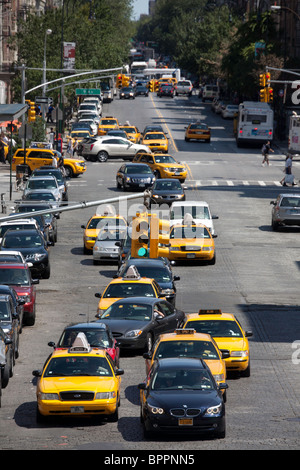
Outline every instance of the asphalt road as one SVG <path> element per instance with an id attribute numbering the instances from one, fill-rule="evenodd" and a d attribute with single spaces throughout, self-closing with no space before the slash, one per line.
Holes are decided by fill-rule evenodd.
<path id="1" fill-rule="evenodd" d="M 149 98 L 139 97 L 132 101 L 115 100 L 110 104 L 105 104 L 103 115 L 117 116 L 122 123 L 128 120 L 142 129 L 149 123 L 162 123 L 169 135 L 171 155 L 187 165 L 189 176 L 185 183 L 187 200 L 206 200 L 219 219 L 215 221 L 217 263 L 213 266 L 185 265 L 175 266 L 173 272 L 182 278 L 177 284 L 177 306 L 187 312 L 195 312 L 202 308 L 217 308 L 236 314 L 244 329 L 252 329 L 254 335 L 250 338 L 251 378 L 229 377 L 226 408 L 227 430 L 226 438 L 222 440 L 185 436 L 173 437 L 165 436 L 145 441 L 139 419 L 139 397 L 137 385 L 145 379 L 145 361 L 140 355 L 122 353 L 120 365 L 125 371 L 122 381 L 121 403 L 118 423 L 94 423 L 89 420 L 60 420 L 54 423 L 41 425 L 36 423 L 35 383 L 31 371 L 42 367 L 51 350 L 47 344 L 51 340 L 56 341 L 65 325 L 88 318 L 94 319 L 98 302 L 93 293 L 102 291 L 116 272 L 116 265 L 93 266 L 91 256 L 83 255 L 81 227 L 96 210 L 92 208 L 67 212 L 61 215 L 57 244 L 51 248 L 51 276 L 49 280 L 42 280 L 37 287 L 37 319 L 34 327 L 24 327 L 20 340 L 20 356 L 17 360 L 13 376 L 3 393 L 0 414 L 0 450 L 103 450 L 105 455 L 115 451 L 133 451 L 137 450 L 175 452 L 209 450 L 299 450 L 300 414 L 300 367 L 298 356 L 300 334 L 299 305 L 299 228 L 292 228 L 271 232 L 271 202 L 283 188 L 277 183 L 282 177 L 284 158 L 278 150 L 271 154 L 271 167 L 261 167 L 260 149 L 237 149 L 232 132 L 232 121 L 226 121 L 211 112 L 209 103 L 203 104 L 196 96 L 158 99 L 153 93 Z M 88 163 L 87 173 L 70 181 L 69 201 L 87 201 L 103 199 L 123 193 L 116 189 L 115 174 L 123 160 L 119 160 L 105 163 Z M 210 144 L 184 141 L 184 128 L 193 118 L 201 118 L 211 126 L 213 136 Z M 294 172 L 297 176 L 300 162 L 294 161 Z"/>

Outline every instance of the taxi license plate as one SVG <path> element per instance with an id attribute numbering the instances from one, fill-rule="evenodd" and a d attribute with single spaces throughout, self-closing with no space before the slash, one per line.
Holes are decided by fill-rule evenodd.
<path id="1" fill-rule="evenodd" d="M 139 187 L 145 187 L 145 184 L 139 184 Z"/>
<path id="2" fill-rule="evenodd" d="M 187 256 L 187 258 L 195 258 L 195 253 L 188 253 Z"/>
<path id="3" fill-rule="evenodd" d="M 73 413 L 84 413 L 84 407 L 82 406 L 74 406 L 70 408 L 70 412 Z"/>
<path id="4" fill-rule="evenodd" d="M 181 172 L 176 171 L 175 174 L 175 176 L 180 176 L 181 174 Z"/>
<path id="5" fill-rule="evenodd" d="M 192 426 L 193 424 L 193 419 L 191 418 L 192 419 L 184 418 L 179 418 L 178 423 L 179 426 Z"/>

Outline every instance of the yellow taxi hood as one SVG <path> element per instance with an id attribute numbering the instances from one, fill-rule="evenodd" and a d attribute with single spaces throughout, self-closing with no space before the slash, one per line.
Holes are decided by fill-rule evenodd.
<path id="1" fill-rule="evenodd" d="M 98 306 L 99 309 L 105 310 L 110 307 L 113 303 L 119 300 L 121 300 L 121 298 L 103 298 L 105 299 L 100 299 Z"/>
<path id="2" fill-rule="evenodd" d="M 242 350 L 247 349 L 248 346 L 246 341 L 242 338 L 241 337 L 237 338 L 229 337 L 231 338 L 225 337 L 214 337 L 214 339 L 218 346 L 221 351 L 221 349 L 236 350 Z"/>
<path id="3" fill-rule="evenodd" d="M 100 229 L 95 228 L 93 229 L 86 229 L 85 236 L 90 237 L 97 237 L 97 236 L 100 231 Z"/>
<path id="4" fill-rule="evenodd" d="M 40 384 L 40 390 L 44 393 L 58 393 L 63 391 L 80 390 L 95 390 L 95 384 L 97 391 L 109 391 L 114 389 L 116 379 L 113 377 L 82 376 L 60 377 L 50 377 L 42 378 Z"/>

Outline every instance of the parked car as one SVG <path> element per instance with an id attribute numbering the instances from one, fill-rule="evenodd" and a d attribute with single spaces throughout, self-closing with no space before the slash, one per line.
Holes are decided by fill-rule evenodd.
<path id="1" fill-rule="evenodd" d="M 66 177 L 63 174 L 60 168 L 55 168 L 51 166 L 43 166 L 33 171 L 32 176 L 33 177 L 35 177 L 52 176 L 56 178 L 58 185 L 62 195 L 62 200 L 67 202 L 68 198 L 68 185 Z"/>
<path id="2" fill-rule="evenodd" d="M 8 384 L 10 378 L 13 374 L 13 368 L 12 345 L 12 340 L 8 337 L 0 326 L 0 374 L 1 372 L 0 379 L 0 408 L 1 406 L 1 402 L 2 388 L 6 388 Z"/>
<path id="3" fill-rule="evenodd" d="M 105 162 L 110 158 L 120 158 L 128 160 L 132 160 L 135 155 L 139 152 L 143 152 L 150 153 L 150 149 L 146 145 L 136 144 L 131 142 L 130 140 L 119 137 L 110 136 L 105 136 L 100 139 L 96 139 L 92 142 L 86 143 L 84 144 L 82 153 L 85 159 L 94 161 Z"/>
<path id="4" fill-rule="evenodd" d="M 18 326 L 19 334 L 21 334 L 24 320 L 24 303 L 25 303 L 24 299 L 19 297 L 16 291 L 12 286 L 4 285 L 0 285 L 0 296 L 3 295 L 9 296 L 11 299 L 15 310 L 18 316 Z"/>
<path id="5" fill-rule="evenodd" d="M 13 249 L 18 249 L 22 253 L 26 260 L 32 263 L 30 270 L 34 276 L 37 276 L 47 280 L 50 276 L 50 262 L 48 248 L 53 242 L 46 242 L 41 232 L 34 230 L 24 230 L 20 231 L 16 230 L 9 230 L 4 236 L 0 245 L 0 250 Z"/>
<path id="6" fill-rule="evenodd" d="M 1 264 L 0 262 L 0 285 L 7 285 L 13 287 L 21 301 L 24 301 L 24 321 L 26 325 L 31 326 L 35 324 L 36 308 L 36 290 L 35 285 L 39 283 L 39 279 L 32 279 L 30 269 L 26 264 L 16 263 L 9 263 Z"/>
<path id="7" fill-rule="evenodd" d="M 155 182 L 155 177 L 151 169 L 148 165 L 144 164 L 136 163 L 124 163 L 119 169 L 116 176 L 116 182 L 117 188 L 122 188 L 124 192 L 128 189 L 139 189 L 141 190 L 150 187 Z"/>
<path id="8" fill-rule="evenodd" d="M 18 312 L 13 303 L 10 295 L 0 294 L 0 326 L 3 330 L 6 335 L 12 340 L 12 355 L 13 365 L 15 365 L 15 361 L 19 356 L 19 334 L 20 330 L 19 317 Z"/>
<path id="9" fill-rule="evenodd" d="M 57 201 L 62 201 L 62 191 L 58 184 L 57 180 L 54 176 L 48 175 L 50 176 L 32 176 L 27 180 L 23 194 L 22 198 L 26 200 L 26 196 L 30 191 L 37 190 L 44 190 L 51 191 Z"/>
<path id="10" fill-rule="evenodd" d="M 24 213 L 33 212 L 32 217 L 37 220 L 41 230 L 44 234 L 44 238 L 48 241 L 55 243 L 57 242 L 58 234 L 58 228 L 57 219 L 61 216 L 58 214 L 50 212 L 42 215 L 35 215 L 35 211 L 43 210 L 52 209 L 52 205 L 45 202 L 40 202 L 22 201 L 16 205 L 15 211 L 18 213 Z"/>
<path id="11" fill-rule="evenodd" d="M 229 104 L 225 105 L 225 104 L 221 106 L 221 114 L 224 119 L 228 118 L 228 119 L 232 118 L 233 119 L 238 112 L 239 107 L 238 106 L 238 105 Z"/>
<path id="12" fill-rule="evenodd" d="M 159 179 L 155 181 L 152 187 L 148 189 L 149 199 L 147 203 L 150 209 L 152 204 L 159 204 L 157 205 L 166 204 L 171 204 L 176 200 L 185 201 L 185 193 L 183 188 L 179 180 L 170 178 L 165 178 L 163 179 Z"/>
<path id="13" fill-rule="evenodd" d="M 49 190 L 40 189 L 36 189 L 34 190 L 30 190 L 25 194 L 27 195 L 22 198 L 24 201 L 35 201 L 33 202 L 41 201 L 51 202 L 53 208 L 59 208 L 62 202 L 61 197 L 54 194 L 53 191 Z"/>
<path id="14" fill-rule="evenodd" d="M 17 230 L 32 229 L 39 230 L 39 226 L 36 220 L 32 218 L 23 219 L 13 219 L 13 220 L 0 223 L 0 244 L 5 234 L 8 230 Z"/>

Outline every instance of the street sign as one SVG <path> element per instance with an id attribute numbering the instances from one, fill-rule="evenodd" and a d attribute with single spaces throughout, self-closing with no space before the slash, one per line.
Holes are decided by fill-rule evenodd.
<path id="1" fill-rule="evenodd" d="M 48 97 L 44 96 L 46 97 L 35 97 L 35 103 L 38 104 L 50 104 L 52 100 L 52 98 Z"/>
<path id="2" fill-rule="evenodd" d="M 101 90 L 99 89 L 93 88 L 89 88 L 91 89 L 76 89 L 76 96 L 81 96 L 79 95 L 86 96 L 100 96 L 101 94 Z"/>

